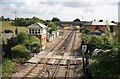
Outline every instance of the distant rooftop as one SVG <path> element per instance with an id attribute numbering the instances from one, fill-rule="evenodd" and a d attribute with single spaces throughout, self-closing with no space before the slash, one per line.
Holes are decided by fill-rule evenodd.
<path id="1" fill-rule="evenodd" d="M 83 25 L 106 25 L 106 21 L 100 20 L 98 21 L 81 21 Z M 111 25 L 116 25 L 116 24 L 108 21 L 108 24 Z"/>
<path id="2" fill-rule="evenodd" d="M 98 21 L 94 21 L 93 20 L 92 25 L 106 25 L 106 21 L 101 21 L 103 22 Z M 111 25 L 117 25 L 115 24 L 108 21 L 108 24 Z"/>
<path id="3" fill-rule="evenodd" d="M 36 27 L 47 28 L 47 26 L 41 23 L 37 22 L 29 26 L 28 25 L 28 29 L 30 27 Z"/>
<path id="4" fill-rule="evenodd" d="M 92 21 L 82 21 L 80 22 L 84 25 L 92 25 Z"/>

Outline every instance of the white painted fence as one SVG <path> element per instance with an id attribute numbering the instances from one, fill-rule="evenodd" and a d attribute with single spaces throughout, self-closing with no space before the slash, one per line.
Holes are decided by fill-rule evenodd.
<path id="1" fill-rule="evenodd" d="M 59 31 L 53 31 L 51 35 L 48 37 L 47 38 L 48 42 L 49 42 L 53 41 L 56 37 L 60 35 Z"/>

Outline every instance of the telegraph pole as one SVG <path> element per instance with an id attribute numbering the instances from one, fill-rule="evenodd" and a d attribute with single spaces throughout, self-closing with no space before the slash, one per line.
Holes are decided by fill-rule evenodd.
<path id="1" fill-rule="evenodd" d="M 16 11 L 14 12 L 10 12 L 14 14 L 14 21 L 17 17 L 17 12 Z"/>
<path id="2" fill-rule="evenodd" d="M 17 25 L 16 22 L 17 12 L 14 12 L 15 18 L 15 25 Z"/>
<path id="3" fill-rule="evenodd" d="M 83 20 L 83 15 L 82 17 L 82 22 Z"/>
<path id="4" fill-rule="evenodd" d="M 15 21 L 17 17 L 17 12 L 13 12 L 15 17 Z"/>

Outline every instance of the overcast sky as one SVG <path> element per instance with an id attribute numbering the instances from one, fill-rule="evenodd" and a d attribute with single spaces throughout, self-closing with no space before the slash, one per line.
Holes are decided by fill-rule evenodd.
<path id="1" fill-rule="evenodd" d="M 97 20 L 101 19 L 105 20 L 107 19 L 111 21 L 112 20 L 118 21 L 118 1 L 120 0 L 1 0 L 2 2 L 0 4 L 0 8 L 2 8 L 0 15 L 3 16 L 7 17 L 14 18 L 14 13 L 12 12 L 17 12 L 17 17 L 31 17 L 36 16 L 44 20 L 50 20 L 54 17 L 56 17 L 60 18 L 60 20 L 68 21 L 72 21 L 77 18 L 79 18 L 81 20 L 91 20 L 95 19 Z"/>

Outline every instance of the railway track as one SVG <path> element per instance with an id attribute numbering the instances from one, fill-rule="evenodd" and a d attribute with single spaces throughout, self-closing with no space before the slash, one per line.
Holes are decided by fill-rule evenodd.
<path id="1" fill-rule="evenodd" d="M 50 75 L 50 77 L 51 79 L 60 78 L 62 77 L 62 78 L 68 78 L 69 76 L 68 75 L 69 75 L 69 70 L 70 70 L 70 60 L 67 60 L 67 64 L 68 64 L 68 66 L 60 66 L 60 62 L 62 62 L 62 59 L 63 57 L 61 58 L 60 62 L 58 64 L 56 67 L 54 71 L 51 72 L 54 72 L 52 75 Z M 69 39 L 68 39 L 69 41 L 66 41 L 66 44 L 63 45 L 67 48 L 63 48 L 66 49 L 66 50 L 63 51 L 63 52 L 66 52 L 69 53 L 69 52 L 72 52 L 72 48 L 73 48 L 74 40 L 73 39 L 74 38 L 74 33 L 71 34 L 71 36 L 69 37 Z M 71 49 L 70 51 L 69 49 Z M 71 38 L 72 38 L 72 41 Z M 69 44 L 69 43 L 71 43 Z M 70 45 L 68 46 L 68 45 Z M 70 46 L 70 47 L 69 47 Z"/>
<path id="2" fill-rule="evenodd" d="M 77 34 L 74 33 L 73 37 L 72 37 L 70 45 L 72 47 L 67 48 L 71 51 L 69 51 L 70 57 L 70 61 L 69 59 L 67 69 L 65 77 L 67 79 L 74 76 L 70 76 L 72 75 L 70 71 L 71 71 L 71 56 L 72 54 L 70 53 L 73 53 L 73 48 L 75 39 L 75 35 Z M 73 70 L 72 69 L 72 71 L 73 71 Z M 74 74 L 74 73 L 73 72 L 73 74 Z"/>
<path id="3" fill-rule="evenodd" d="M 41 77 L 39 75 L 40 75 L 44 73 L 44 70 L 46 70 L 48 68 L 46 63 L 49 62 L 49 59 L 45 59 L 43 58 L 43 60 L 38 61 L 41 62 L 41 61 L 44 63 L 40 65 L 40 64 L 37 64 L 38 66 L 37 66 L 32 69 L 31 70 L 29 73 L 27 73 L 27 75 L 25 75 L 25 77 Z M 65 45 L 63 44 L 63 46 L 58 46 L 61 45 L 61 43 L 64 43 L 71 34 L 72 32 L 70 32 L 62 39 L 62 41 L 60 42 L 48 52 L 52 52 L 53 51 L 54 52 L 54 49 L 56 51 L 59 48 L 59 50 L 62 49 L 63 46 Z M 53 56 L 56 55 L 58 52 L 57 53 L 56 52 L 52 54 L 52 55 L 50 59 L 52 59 Z M 43 69 L 40 69 L 40 67 Z M 66 40 L 64 41 L 64 40 Z M 56 48 L 58 48 L 56 49 Z M 46 60 L 44 61 L 44 60 Z M 38 70 L 36 71 L 36 70 Z M 37 72 L 37 73 L 36 72 Z M 36 74 L 35 73 L 36 73 Z"/>
<path id="4" fill-rule="evenodd" d="M 53 79 L 56 78 L 56 74 L 57 74 L 59 68 L 61 67 L 60 64 L 62 60 L 63 56 L 62 57 L 62 58 L 58 60 L 59 59 L 52 59 L 56 61 L 53 62 L 54 64 L 50 66 L 48 64 L 47 70 L 48 72 L 45 73 L 46 69 L 44 72 L 43 70 L 44 74 L 40 75 L 39 78 L 46 77 L 46 73 L 47 75 L 48 73 L 49 72 L 48 78 L 49 77 Z M 59 53 L 63 53 L 62 54 L 62 56 L 65 51 L 66 43 L 67 45 L 70 40 L 73 34 L 72 32 L 71 32 L 68 38 L 68 39 L 65 40 L 65 42 L 61 48 L 59 48 L 59 52 L 56 54 L 59 55 Z M 61 54 L 60 54 L 60 55 L 61 55 Z"/>
<path id="5" fill-rule="evenodd" d="M 75 72 L 73 68 L 75 68 L 75 66 L 71 68 L 71 60 L 67 60 L 67 64 L 69 65 L 65 66 L 60 66 L 60 64 L 62 60 L 63 56 L 62 58 L 58 60 L 56 59 L 53 60 L 52 58 L 54 64 L 53 65 L 49 65 L 45 64 L 44 67 L 44 69 L 43 67 L 41 71 L 40 69 L 41 73 L 40 71 L 38 76 L 35 77 L 39 78 L 50 77 L 48 78 L 54 79 L 58 77 L 65 77 L 66 79 L 70 77 L 74 77 L 77 76 L 72 74 L 76 74 L 73 72 Z M 59 53 L 64 52 L 62 53 L 69 52 L 70 54 L 68 55 L 73 55 L 71 53 L 73 53 L 74 39 L 75 41 L 76 34 L 74 34 L 71 32 L 68 39 L 66 40 L 65 41 L 64 45 L 60 48 L 59 49 Z M 68 47 L 69 42 L 70 44 Z M 72 41 L 71 39 L 72 37 Z M 56 54 L 58 54 L 57 52 Z M 27 77 L 29 77 L 28 75 Z M 67 50 L 64 50 L 65 49 Z"/>
<path id="6" fill-rule="evenodd" d="M 68 32 L 63 36 L 63 37 L 56 45 L 51 48 L 52 49 L 47 50 L 48 53 L 45 54 L 43 58 L 40 59 L 38 63 L 35 64 L 31 63 L 26 63 L 26 67 L 27 66 L 25 70 L 21 71 L 21 73 L 17 73 L 19 74 L 13 77 L 19 77 L 23 79 L 30 78 L 42 78 L 40 79 L 47 77 L 53 79 L 63 77 L 66 79 L 68 79 L 70 77 L 75 77 L 74 79 L 76 79 L 76 69 L 75 68 L 77 67 L 73 64 L 77 64 L 77 62 L 70 59 L 72 58 L 74 54 L 72 53 L 74 53 L 73 48 L 74 50 L 74 43 L 76 38 L 76 34 L 73 30 Z M 62 56 L 61 59 L 55 59 L 53 58 L 55 55 Z M 68 55 L 71 58 L 68 60 L 64 60 L 63 58 Z M 46 55 L 47 57 L 47 55 L 51 57 L 49 58 L 44 58 Z M 62 66 L 61 64 L 62 62 Z"/>
<path id="7" fill-rule="evenodd" d="M 71 32 L 69 31 L 70 32 L 66 32 L 62 39 L 54 46 L 50 49 L 45 51 L 50 52 L 53 50 L 56 50 L 62 46 L 60 45 L 63 45 L 64 40 L 68 37 Z"/>
<path id="8" fill-rule="evenodd" d="M 44 58 L 43 59 L 40 59 L 39 63 L 40 61 L 43 62 L 43 64 L 39 64 L 37 63 L 37 64 L 31 64 L 31 63 L 27 63 L 26 65 L 28 66 L 26 69 L 21 71 L 21 73 L 17 73 L 16 77 L 26 78 L 25 77 L 37 77 L 38 75 L 37 74 L 41 74 L 43 70 L 45 70 L 47 66 L 46 62 L 48 62 L 49 61 L 49 59 L 44 59 Z M 71 34 L 71 32 L 66 33 L 65 37 L 55 46 L 49 52 L 53 51 L 54 49 L 57 50 L 54 48 L 59 47 L 60 50 L 60 47 L 62 47 L 62 46 L 58 46 L 60 44 L 61 45 L 61 42 L 64 43 L 64 40 L 67 40 L 68 37 L 69 37 L 70 34 Z M 55 55 L 56 53 L 52 54 Z M 41 70 L 41 73 L 40 73 Z M 52 57 L 51 57 L 52 58 Z M 29 65 L 29 66 L 28 65 Z M 39 72 L 39 73 L 38 73 Z"/>

